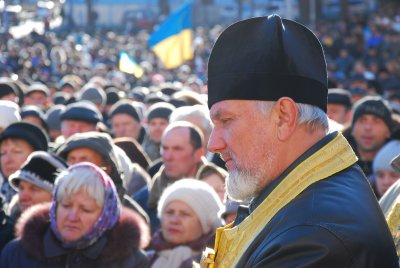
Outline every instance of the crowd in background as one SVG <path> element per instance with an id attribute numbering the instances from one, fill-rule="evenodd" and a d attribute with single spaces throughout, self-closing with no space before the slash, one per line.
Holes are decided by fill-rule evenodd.
<path id="1" fill-rule="evenodd" d="M 198 261 L 202 248 L 213 243 L 214 229 L 233 220 L 239 203 L 228 199 L 223 188 L 227 172 L 220 158 L 207 150 L 207 141 L 212 129 L 207 106 L 207 61 L 213 44 L 224 27 L 217 25 L 209 29 L 201 27 L 194 29 L 193 36 L 194 59 L 176 69 L 167 71 L 146 44 L 150 31 L 140 31 L 134 34 L 101 32 L 91 35 L 81 32 L 74 32 L 62 37 L 51 31 L 41 35 L 34 32 L 28 36 L 17 40 L 5 35 L 0 40 L 0 156 L 2 207 L 0 218 L 6 219 L 0 231 L 0 247 L 15 236 L 24 241 L 29 239 L 29 224 L 34 224 L 25 216 L 44 218 L 43 214 L 50 212 L 51 229 L 57 238 L 48 238 L 50 244 L 58 240 L 62 241 L 60 247 L 77 248 L 87 257 L 84 247 L 97 247 L 99 259 L 114 263 L 122 262 L 126 265 L 144 263 L 144 250 L 153 267 L 190 267 L 193 260 Z M 333 120 L 332 129 L 343 131 L 359 158 L 359 164 L 370 181 L 378 200 L 400 177 L 400 172 L 390 165 L 390 160 L 400 153 L 400 10 L 382 11 L 366 16 L 358 15 L 351 17 L 351 21 L 321 21 L 314 30 L 325 50 L 329 75 L 328 116 Z M 63 196 L 53 189 L 63 187 L 62 182 L 70 173 L 88 168 L 88 181 L 93 176 L 102 177 L 102 190 L 109 193 L 115 207 L 121 206 L 111 223 L 91 221 L 96 228 L 80 237 L 85 240 L 71 244 L 58 221 L 63 216 L 51 214 L 53 207 L 75 206 L 73 200 L 96 200 L 98 194 L 89 191 L 89 196 L 81 196 L 81 187 L 91 187 L 80 184 Z M 122 239 L 115 226 L 117 221 L 127 221 L 124 231 L 129 235 L 129 228 L 134 228 L 140 239 L 127 246 L 130 250 L 109 257 L 102 253 L 115 251 L 104 246 L 105 229 L 111 230 L 110 247 L 114 246 L 114 239 Z M 122 73 L 117 69 L 120 51 L 128 52 L 145 71 L 140 78 Z M 7 254 L 0 264 L 9 264 L 21 245 L 15 244 L 7 247 Z M 92 204 L 101 214 L 110 213 L 103 200 Z M 44 201 L 51 202 L 51 207 L 39 207 L 35 211 L 29 208 Z M 89 162 L 103 169 L 98 170 L 90 165 L 79 166 L 79 162 Z M 54 256 L 71 256 L 60 249 Z M 40 236 L 47 237 L 47 229 L 41 229 Z M 13 228 L 17 221 L 21 221 L 15 234 Z M 31 253 L 44 259 L 43 252 Z M 97 229 L 95 222 L 108 227 Z M 25 258 L 26 265 L 30 265 L 30 257 Z"/>

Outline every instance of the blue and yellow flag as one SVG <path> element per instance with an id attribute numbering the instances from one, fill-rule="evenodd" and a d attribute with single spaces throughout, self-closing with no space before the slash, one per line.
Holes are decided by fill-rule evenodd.
<path id="1" fill-rule="evenodd" d="M 165 68 L 170 69 L 178 67 L 185 61 L 193 58 L 193 53 L 191 45 L 192 39 L 191 27 L 192 15 L 192 5 L 190 2 L 185 4 L 180 8 L 170 15 L 150 37 L 148 41 L 149 46 L 164 64 Z"/>
<path id="2" fill-rule="evenodd" d="M 123 72 L 128 73 L 133 75 L 137 78 L 139 78 L 143 75 L 144 71 L 134 60 L 134 59 L 129 56 L 126 52 L 122 51 L 121 53 L 120 51 L 119 62 L 119 70 Z"/>

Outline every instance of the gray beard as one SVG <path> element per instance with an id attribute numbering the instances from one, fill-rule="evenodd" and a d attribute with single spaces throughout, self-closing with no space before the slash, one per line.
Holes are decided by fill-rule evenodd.
<path id="1" fill-rule="evenodd" d="M 226 179 L 226 187 L 228 196 L 232 199 L 238 201 L 248 200 L 249 199 L 256 196 L 261 190 L 258 184 L 259 179 L 249 174 L 249 172 L 238 171 L 234 171 L 229 173 L 229 175 Z"/>

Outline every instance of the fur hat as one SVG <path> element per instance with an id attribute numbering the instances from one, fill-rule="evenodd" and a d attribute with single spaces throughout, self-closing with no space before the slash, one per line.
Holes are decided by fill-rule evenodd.
<path id="1" fill-rule="evenodd" d="M 101 155 L 105 162 L 109 164 L 111 168 L 110 175 L 114 183 L 119 190 L 123 188 L 122 178 L 123 180 L 121 163 L 118 159 L 116 152 L 117 151 L 113 148 L 117 145 L 114 145 L 110 134 L 91 131 L 91 132 L 76 133 L 71 136 L 60 146 L 58 148 L 56 152 L 58 156 L 62 157 L 63 159 L 67 159 L 68 154 L 74 149 L 83 147 L 91 149 Z"/>
<path id="2" fill-rule="evenodd" d="M 193 179 L 182 179 L 175 182 L 165 189 L 160 198 L 158 205 L 158 215 L 160 219 L 163 211 L 171 201 L 182 201 L 191 207 L 199 218 L 204 235 L 221 226 L 222 222 L 217 213 L 221 210 L 223 206 L 215 190 L 205 182 Z"/>
<path id="3" fill-rule="evenodd" d="M 97 108 L 93 103 L 89 101 L 83 100 L 84 101 L 80 101 L 67 105 L 65 111 L 62 112 L 60 116 L 61 121 L 66 120 L 74 120 L 83 121 L 95 124 L 103 120 L 103 118 L 101 114 Z"/>
<path id="4" fill-rule="evenodd" d="M 272 15 L 267 17 L 258 17 L 240 21 L 230 26 L 220 35 L 213 48 L 208 62 L 208 105 L 210 109 L 214 103 L 225 100 L 258 100 L 275 101 L 282 97 L 289 97 L 298 103 L 314 105 L 326 112 L 327 108 L 327 71 L 325 58 L 322 46 L 316 36 L 306 27 L 291 20 L 283 19 L 277 15 Z"/>
<path id="5" fill-rule="evenodd" d="M 333 89 L 328 89 L 328 104 L 339 104 L 344 106 L 349 109 L 352 107 L 351 97 L 351 93 L 348 91 L 344 89 L 338 88 L 331 88 Z"/>
<path id="6" fill-rule="evenodd" d="M 48 110 L 47 111 L 45 115 L 45 120 L 49 130 L 61 130 L 61 119 L 60 121 L 61 113 L 65 110 L 65 106 L 61 104 L 57 104 L 59 105 L 55 105 Z"/>
<path id="7" fill-rule="evenodd" d="M 8 77 L 0 77 L 0 98 L 11 93 L 14 93 L 18 98 L 18 103 L 17 103 L 20 107 L 23 105 L 24 101 L 24 97 L 26 89 L 26 85 L 19 80 L 14 80 Z"/>
<path id="8" fill-rule="evenodd" d="M 391 166 L 391 161 L 399 154 L 400 150 L 400 140 L 392 140 L 385 144 L 378 152 L 374 158 L 372 166 L 373 170 L 374 174 L 375 173 L 381 170 L 388 170 L 396 172 L 400 172 L 400 171 L 395 170 L 393 166 Z"/>
<path id="9" fill-rule="evenodd" d="M 102 105 L 104 106 L 106 102 L 106 93 L 102 89 L 97 87 L 97 86 L 92 84 L 88 84 L 83 88 L 80 96 L 80 100 L 85 100 L 90 101 L 97 105 Z"/>
<path id="10" fill-rule="evenodd" d="M 4 140 L 8 138 L 18 138 L 26 141 L 32 146 L 35 151 L 47 151 L 48 147 L 49 139 L 45 131 L 40 127 L 28 122 L 17 122 L 9 125 L 0 135 L 0 144 Z"/>
<path id="11" fill-rule="evenodd" d="M 38 82 L 34 82 L 36 83 L 31 84 L 28 88 L 25 94 L 26 95 L 28 95 L 34 92 L 38 91 L 43 93 L 47 96 L 51 95 L 50 94 L 50 91 L 48 87 L 44 84 Z"/>
<path id="12" fill-rule="evenodd" d="M 168 95 L 164 94 L 160 91 L 155 91 L 157 92 L 152 92 L 146 95 L 144 101 L 146 104 L 151 105 L 160 102 L 169 102 L 170 98 Z"/>
<path id="13" fill-rule="evenodd" d="M 141 120 L 138 112 L 137 109 L 131 100 L 121 100 L 117 102 L 111 107 L 111 108 L 109 113 L 111 118 L 117 114 L 126 114 L 134 118 L 136 121 L 140 122 Z"/>
<path id="14" fill-rule="evenodd" d="M 167 103 L 163 102 L 159 102 L 150 106 L 148 111 L 147 114 L 147 120 L 149 123 L 152 119 L 156 118 L 160 118 L 164 119 L 168 121 L 170 116 L 172 112 L 175 108 L 172 104 Z"/>
<path id="15" fill-rule="evenodd" d="M 0 83 L 0 98 L 1 98 L 7 95 L 12 93 L 18 96 L 18 94 L 17 90 L 13 84 L 8 82 L 3 81 L 1 82 Z"/>
<path id="16" fill-rule="evenodd" d="M 128 137 L 118 137 L 113 140 L 114 144 L 123 150 L 131 161 L 132 163 L 136 163 L 146 170 L 149 166 L 151 162 L 151 161 L 148 155 L 144 150 L 138 141 L 132 138 Z"/>
<path id="17" fill-rule="evenodd" d="M 37 118 L 41 121 L 43 126 L 47 127 L 47 125 L 45 119 L 45 114 L 42 109 L 35 105 L 25 105 L 27 106 L 23 106 L 20 111 L 21 120 L 28 116 L 32 116 Z"/>
<path id="18" fill-rule="evenodd" d="M 20 180 L 23 180 L 31 183 L 51 193 L 53 189 L 54 182 L 58 173 L 66 169 L 67 165 L 62 159 L 58 157 L 42 151 L 38 151 L 30 154 L 25 162 L 19 170 L 10 175 L 9 180 L 11 186 L 17 191 Z"/>
<path id="19" fill-rule="evenodd" d="M 52 102 L 54 105 L 61 104 L 66 105 L 70 100 L 71 99 L 71 95 L 69 93 L 60 91 L 58 92 L 54 93 Z"/>
<path id="20" fill-rule="evenodd" d="M 374 96 L 367 96 L 357 101 L 354 105 L 353 111 L 352 126 L 354 126 L 355 122 L 363 115 L 368 114 L 373 115 L 383 120 L 388 127 L 390 131 L 392 131 L 393 125 L 392 115 L 391 114 L 392 112 L 388 102 L 380 97 Z"/>
<path id="21" fill-rule="evenodd" d="M 365 89 L 357 87 L 355 87 L 350 89 L 351 96 L 359 96 L 364 97 L 368 95 L 368 93 Z"/>
<path id="22" fill-rule="evenodd" d="M 123 92 L 118 90 L 118 89 L 114 87 L 109 87 L 111 88 L 107 88 L 106 93 L 106 104 L 108 105 L 112 105 L 119 101 L 121 99 L 123 99 Z"/>
<path id="23" fill-rule="evenodd" d="M 60 92 L 61 91 L 65 88 L 69 88 L 68 87 L 73 89 L 73 91 L 77 91 L 79 87 L 78 83 L 76 83 L 76 82 L 72 80 L 74 79 L 70 79 L 65 81 L 61 80 L 59 87 Z"/>
<path id="24" fill-rule="evenodd" d="M 19 111 L 19 106 L 14 102 L 7 100 L 0 100 L 0 128 L 3 129 L 7 128 L 10 124 L 21 121 L 21 117 Z"/>

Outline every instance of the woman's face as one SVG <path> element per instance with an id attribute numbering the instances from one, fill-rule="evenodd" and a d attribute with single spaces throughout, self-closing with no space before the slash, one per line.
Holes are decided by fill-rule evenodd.
<path id="1" fill-rule="evenodd" d="M 400 173 L 392 171 L 393 170 L 379 170 L 376 174 L 376 187 L 378 194 L 382 196 L 390 187 L 392 185 L 399 179 L 400 179 Z"/>
<path id="2" fill-rule="evenodd" d="M 24 140 L 20 139 L 6 139 L 1 142 L 0 149 L 0 159 L 1 169 L 3 173 L 4 177 L 8 178 L 11 174 L 18 170 L 28 157 L 33 151 L 32 147 L 29 143 Z"/>
<path id="3" fill-rule="evenodd" d="M 88 195 L 85 191 L 82 190 L 70 196 L 66 196 L 62 199 L 60 201 L 57 207 L 56 217 L 57 227 L 63 239 L 68 242 L 75 241 L 79 239 L 87 232 L 88 232 L 100 216 L 102 208 L 100 208 L 95 199 Z"/>
<path id="4" fill-rule="evenodd" d="M 216 192 L 220 198 L 221 202 L 224 202 L 225 198 L 225 184 L 223 180 L 218 174 L 214 173 L 211 174 L 201 179 L 203 181 L 210 185 Z"/>
<path id="5" fill-rule="evenodd" d="M 21 179 L 18 185 L 18 190 L 19 204 L 22 210 L 23 211 L 33 205 L 42 203 L 49 202 L 51 201 L 52 195 L 51 193 L 29 182 L 22 180 Z"/>
<path id="6" fill-rule="evenodd" d="M 171 201 L 165 208 L 162 214 L 161 221 L 162 229 L 162 233 L 165 240 L 174 244 L 182 244 L 188 242 L 193 241 L 199 238 L 202 234 L 202 229 L 199 218 L 195 213 L 191 207 L 184 202 L 175 200 L 177 201 Z"/>

